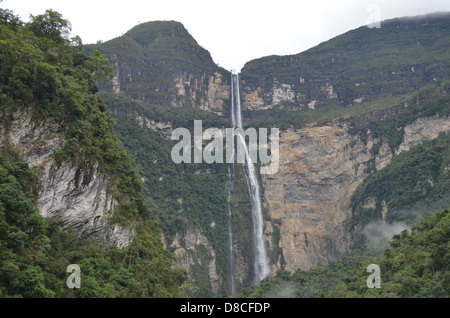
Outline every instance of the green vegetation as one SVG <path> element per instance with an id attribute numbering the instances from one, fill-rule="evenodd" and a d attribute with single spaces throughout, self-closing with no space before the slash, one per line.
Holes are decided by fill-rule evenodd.
<path id="1" fill-rule="evenodd" d="M 298 270 L 294 273 L 281 271 L 273 278 L 266 279 L 258 286 L 243 290 L 236 297 L 303 297 L 326 298 L 367 298 L 430 297 L 434 298 L 443 297 L 450 298 L 450 274 L 449 270 L 450 244 L 450 211 L 446 209 L 428 216 L 425 220 L 414 226 L 410 234 L 406 231 L 394 236 L 390 242 L 391 247 L 378 256 L 372 256 L 362 247 L 326 266 L 319 265 L 307 271 Z M 381 288 L 368 288 L 366 282 L 370 274 L 365 271 L 370 263 L 380 265 Z"/>
<path id="2" fill-rule="evenodd" d="M 178 233 L 180 246 L 185 247 L 184 239 L 187 229 L 198 229 L 208 240 L 216 254 L 215 260 L 218 273 L 227 278 L 229 258 L 227 243 L 227 195 L 225 188 L 227 173 L 227 164 L 187 163 L 175 164 L 171 158 L 171 149 L 178 142 L 170 140 L 170 135 L 165 137 L 161 133 L 138 124 L 135 117 L 139 116 L 159 122 L 171 124 L 173 128 L 182 127 L 190 129 L 193 136 L 193 126 L 194 120 L 202 120 L 204 129 L 211 127 L 226 127 L 226 122 L 216 115 L 208 112 L 187 107 L 181 108 L 170 108 L 134 101 L 124 95 L 100 92 L 116 120 L 115 129 L 123 145 L 132 156 L 139 167 L 148 193 L 146 200 L 155 217 L 159 219 L 166 243 L 171 244 Z M 194 273 L 192 278 L 200 289 L 194 296 L 207 297 L 212 296 L 209 274 L 204 264 L 211 257 L 205 248 L 198 247 L 188 253 L 194 253 L 198 263 L 192 265 Z M 227 290 L 224 286 L 223 294 Z"/>
<path id="3" fill-rule="evenodd" d="M 156 222 L 142 222 L 138 225 L 137 234 L 132 243 L 125 249 L 120 249 L 113 246 L 107 246 L 95 240 L 83 241 L 79 240 L 76 233 L 71 230 L 61 231 L 62 222 L 50 218 L 43 218 L 35 211 L 33 203 L 37 193 L 38 174 L 13 153 L 0 154 L 0 297 L 173 297 L 183 296 L 180 286 L 186 278 L 184 270 L 170 268 L 170 257 L 163 248 L 158 235 L 160 231 Z M 78 264 L 81 269 L 81 289 L 69 289 L 66 285 L 67 274 L 66 267 L 70 264 Z"/>
<path id="4" fill-rule="evenodd" d="M 34 17 L 27 25 L 23 25 L 17 20 L 13 19 L 14 23 L 10 23 L 12 13 L 2 9 L 0 53 L 2 64 L 0 75 L 0 98 L 3 120 L 7 122 L 9 113 L 20 109 L 31 110 L 35 121 L 46 120 L 62 121 L 67 128 L 64 137 L 66 141 L 64 148 L 56 154 L 56 159 L 60 162 L 67 160 L 78 162 L 87 157 L 90 163 L 99 162 L 103 170 L 113 177 L 114 192 L 120 203 L 115 220 L 126 224 L 131 218 L 148 215 L 148 211 L 143 205 L 144 190 L 135 167 L 122 147 L 113 129 L 113 122 L 102 99 L 97 94 L 96 79 L 109 77 L 112 69 L 107 60 L 98 51 L 94 51 L 91 57 L 82 52 L 81 41 L 67 38 L 71 24 L 58 13 L 48 9 L 45 14 Z"/>
<path id="5" fill-rule="evenodd" d="M 121 36 L 106 42 L 89 45 L 85 47 L 87 53 L 97 50 L 110 59 L 112 64 L 115 68 L 115 73 L 118 77 L 118 83 L 122 92 L 136 100 L 150 101 L 154 104 L 161 105 L 170 105 L 168 98 L 175 96 L 178 90 L 174 82 L 175 75 L 179 76 L 187 81 L 189 75 L 199 80 L 198 85 L 208 85 L 209 74 L 216 72 L 229 74 L 228 72 L 214 63 L 209 52 L 198 44 L 181 23 L 174 21 L 153 21 L 137 25 Z M 190 89 L 195 90 L 196 100 L 207 98 L 201 90 L 191 87 Z M 111 83 L 105 84 L 102 88 L 107 89 L 111 88 Z M 177 100 L 184 97 L 176 96 Z"/>
<path id="6" fill-rule="evenodd" d="M 134 100 L 122 93 L 110 93 L 102 91 L 98 93 L 106 103 L 111 111 L 111 115 L 118 121 L 120 120 L 133 119 L 136 124 L 136 115 L 139 114 L 139 115 L 155 121 L 155 122 L 170 123 L 174 129 L 179 127 L 188 128 L 193 135 L 193 128 L 194 120 L 202 120 L 202 125 L 204 129 L 212 127 L 223 128 L 229 127 L 229 122 L 213 113 L 202 110 L 186 107 L 176 108 L 157 105 L 145 102 L 141 102 Z"/>
<path id="7" fill-rule="evenodd" d="M 9 114 L 16 111 L 31 112 L 35 121 L 55 121 L 63 124 L 65 145 L 55 156 L 57 161 L 72 160 L 75 164 L 82 161 L 91 164 L 98 162 L 103 172 L 111 178 L 115 197 L 119 204 L 111 221 L 125 225 L 131 222 L 135 224 L 136 234 L 132 243 L 123 250 L 94 240 L 80 241 L 74 231 L 61 231 L 61 223 L 53 219 L 43 219 L 35 210 L 34 206 L 39 188 L 39 171 L 28 167 L 9 146 L 1 150 L 0 161 L 0 297 L 178 297 L 184 295 L 180 285 L 186 280 L 186 273 L 182 270 L 171 268 L 171 257 L 161 244 L 159 224 L 156 219 L 149 220 L 151 213 L 145 202 L 146 194 L 138 169 L 121 145 L 113 129 L 114 122 L 108 113 L 106 105 L 97 93 L 96 80 L 110 77 L 111 69 L 108 60 L 97 51 L 93 51 L 91 57 L 83 53 L 79 37 L 69 39 L 70 23 L 55 11 L 47 10 L 44 14 L 32 17 L 26 25 L 9 10 L 0 9 L 0 109 L 2 124 L 8 127 Z M 69 264 L 79 264 L 82 272 L 82 289 L 68 289 L 65 284 L 66 268 Z"/>
<path id="8" fill-rule="evenodd" d="M 412 207 L 419 202 L 425 202 L 430 204 L 450 196 L 450 172 L 448 168 L 450 161 L 450 134 L 442 133 L 435 139 L 426 141 L 422 144 L 412 147 L 409 151 L 403 152 L 393 158 L 389 165 L 370 176 L 356 189 L 352 198 L 355 209 L 361 209 L 361 216 L 363 225 L 375 220 L 381 219 L 382 207 L 382 201 L 387 205 L 387 221 L 403 221 L 409 223 L 414 222 L 417 216 L 402 210 Z M 376 209 L 362 209 L 357 207 L 363 202 L 370 198 L 376 199 Z"/>
<path id="9" fill-rule="evenodd" d="M 420 117 L 427 117 L 438 116 L 442 118 L 450 115 L 450 96 L 448 93 L 450 89 L 450 81 L 446 80 L 430 84 L 416 92 L 408 96 L 401 102 L 392 107 L 381 109 L 370 114 L 372 118 L 368 120 L 364 120 L 365 115 L 356 116 L 356 125 L 349 131 L 353 134 L 359 134 L 365 140 L 367 136 L 369 130 L 373 137 L 378 137 L 388 144 L 394 153 L 403 140 L 404 132 L 404 127 Z"/>
<path id="10" fill-rule="evenodd" d="M 449 78 L 450 59 L 445 48 L 449 46 L 450 19 L 448 13 L 441 13 L 412 18 L 394 19 L 382 22 L 382 27 L 371 29 L 363 26 L 336 37 L 304 52 L 294 55 L 265 57 L 248 62 L 244 67 L 240 75 L 244 88 L 261 88 L 261 96 L 267 106 L 272 104 L 271 96 L 275 83 L 289 84 L 295 100 L 279 104 L 279 109 L 249 111 L 246 115 L 250 118 L 265 118 L 259 126 L 286 128 L 290 126 L 300 127 L 307 123 L 328 121 L 334 118 L 359 115 L 364 113 L 386 109 L 403 103 L 410 96 L 431 83 L 442 81 Z M 317 101 L 314 110 L 310 110 L 306 105 L 313 100 Z M 333 95 L 328 94 L 332 86 Z"/>

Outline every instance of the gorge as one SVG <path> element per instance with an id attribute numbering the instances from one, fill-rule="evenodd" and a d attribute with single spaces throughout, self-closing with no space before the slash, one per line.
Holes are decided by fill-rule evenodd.
<path id="1" fill-rule="evenodd" d="M 272 276 L 278 270 L 307 270 L 319 264 L 326 265 L 352 250 L 361 240 L 362 230 L 366 224 L 362 216 L 372 211 L 376 218 L 389 219 L 389 205 L 370 197 L 356 207 L 352 196 L 368 177 L 387 166 L 394 157 L 425 139 L 435 138 L 442 132 L 448 132 L 448 79 L 447 57 L 441 55 L 438 65 L 426 58 L 430 49 L 437 53 L 447 40 L 447 14 L 384 21 L 382 29 L 359 28 L 295 56 L 273 56 L 248 62 L 238 76 L 216 66 L 205 55 L 185 56 L 187 60 L 198 60 L 199 56 L 204 58 L 204 67 L 200 69 L 189 64 L 174 66 L 167 57 L 162 65 L 168 85 L 157 89 L 168 92 L 163 100 L 160 93 L 158 104 L 179 108 L 178 101 L 187 99 L 192 113 L 202 109 L 231 121 L 204 127 L 227 127 L 241 123 L 242 127 L 280 128 L 280 166 L 277 174 L 257 176 L 261 190 L 263 234 Z M 246 176 L 233 166 L 221 173 L 211 168 L 195 170 L 213 182 L 220 174 L 227 181 L 218 186 L 225 189 L 221 213 L 227 218 L 211 214 L 215 227 L 188 225 L 185 237 L 194 237 L 184 246 L 179 240 L 166 242 L 176 251 L 194 282 L 202 281 L 215 292 L 229 293 L 251 285 L 255 269 L 251 268 L 253 252 L 251 226 L 251 199 L 246 193 Z M 113 47 L 122 39 L 118 38 L 108 43 L 92 46 L 114 60 L 116 79 L 123 94 L 143 81 L 152 81 L 152 77 L 134 71 L 126 56 Z M 188 123 L 165 116 L 154 106 L 151 112 L 146 97 L 133 88 L 133 98 L 144 105 L 127 106 L 127 118 L 145 117 L 149 121 L 164 122 L 174 127 L 189 127 Z M 201 270 L 191 256 L 201 246 L 206 247 L 208 258 L 198 264 L 209 272 L 209 279 L 194 278 Z M 183 37 L 184 28 L 178 22 L 166 22 L 168 28 L 153 37 Z M 215 234 L 200 234 L 216 230 L 219 223 L 228 231 L 222 236 L 227 245 L 219 252 L 213 247 Z M 403 61 L 393 66 L 381 58 L 386 47 L 391 50 L 392 58 L 402 55 Z M 115 119 L 124 121 L 123 108 L 108 95 Z M 153 29 L 151 23 L 138 26 L 124 36 L 132 42 L 136 30 Z M 154 44 L 145 42 L 142 53 L 153 49 Z M 227 255 L 226 261 L 217 259 L 218 252 Z M 242 105 L 241 116 L 232 111 Z M 229 178 L 234 178 L 239 182 L 231 187 Z M 240 98 L 235 98 L 239 87 Z M 183 222 L 190 223 L 187 215 Z M 416 59 L 420 51 L 423 58 Z M 401 35 L 408 30 L 408 37 Z"/>
<path id="2" fill-rule="evenodd" d="M 140 24 L 114 40 L 80 47 L 60 35 L 53 39 L 39 33 L 39 19 L 30 24 L 15 25 L 10 18 L 1 20 L 0 119 L 0 241 L 1 262 L 0 292 L 8 296 L 153 297 L 222 297 L 260 290 L 256 286 L 291 275 L 306 283 L 305 272 L 323 271 L 356 250 L 365 242 L 365 229 L 381 222 L 415 224 L 442 205 L 447 206 L 450 195 L 450 55 L 450 14 L 444 13 L 384 21 L 381 28 L 360 27 L 296 55 L 265 57 L 248 62 L 238 75 L 215 64 L 208 51 L 200 46 L 179 21 L 157 21 Z M 252 160 L 244 136 L 238 135 L 235 142 L 245 147 L 245 162 L 172 161 L 171 151 L 176 143 L 170 135 L 181 127 L 195 137 L 195 122 L 200 120 L 204 128 L 263 128 L 279 130 L 278 170 L 271 174 L 261 173 L 262 163 Z M 86 271 L 86 290 L 68 291 L 60 287 L 66 262 L 81 263 Z M 428 257 L 419 271 L 428 276 L 445 268 L 436 253 Z M 30 289 L 26 277 L 36 278 L 40 288 Z M 447 276 L 438 274 L 432 278 L 445 286 Z M 438 294 L 446 290 L 443 286 L 428 292 Z M 311 286 L 321 285 L 320 276 Z M 208 139 L 203 136 L 198 141 L 203 145 Z M 407 234 L 396 239 L 409 241 Z M 308 289 L 302 296 L 315 294 Z M 425 259 L 426 251 L 416 258 Z M 59 17 L 50 11 L 46 15 Z"/>

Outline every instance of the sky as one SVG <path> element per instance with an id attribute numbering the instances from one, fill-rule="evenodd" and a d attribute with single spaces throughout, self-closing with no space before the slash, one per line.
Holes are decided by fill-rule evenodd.
<path id="1" fill-rule="evenodd" d="M 122 35 L 139 23 L 160 20 L 172 20 L 181 22 L 198 43 L 210 52 L 214 62 L 228 70 L 240 71 L 246 62 L 263 56 L 297 54 L 345 32 L 369 24 L 376 27 L 381 25 L 373 22 L 399 17 L 420 15 L 440 11 L 450 11 L 450 0 L 275 0 L 229 0 L 225 1 L 207 0 L 170 0 L 158 1 L 148 0 L 144 1 L 132 0 L 121 1 L 113 0 L 79 0 L 75 1 L 59 0 L 2 0 L 0 7 L 11 10 L 25 22 L 29 20 L 29 14 L 36 15 L 44 13 L 49 8 L 57 11 L 72 23 L 72 35 L 79 35 L 85 44 L 95 43 L 100 40 L 104 42 Z"/>

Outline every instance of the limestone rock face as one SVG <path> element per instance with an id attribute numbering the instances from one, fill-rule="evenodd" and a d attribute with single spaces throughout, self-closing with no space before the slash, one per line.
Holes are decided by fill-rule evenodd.
<path id="1" fill-rule="evenodd" d="M 445 117 L 433 116 L 435 117 L 423 118 L 419 118 L 405 128 L 404 139 L 398 150 L 402 151 L 409 150 L 411 146 L 413 146 L 419 143 L 424 139 L 432 139 L 437 137 L 440 132 L 450 130 L 450 121 L 449 117 Z"/>
<path id="2" fill-rule="evenodd" d="M 132 238 L 132 231 L 123 228 L 114 224 L 109 224 L 108 217 L 112 215 L 117 202 L 111 193 L 108 178 L 101 172 L 97 163 L 90 167 L 76 166 L 68 162 L 58 165 L 52 160 L 43 165 L 42 183 L 37 208 L 40 214 L 45 217 L 56 217 L 64 222 L 64 228 L 71 227 L 79 234 L 81 238 L 95 237 L 120 247 L 128 245 Z"/>
<path id="3" fill-rule="evenodd" d="M 64 139 L 61 134 L 65 128 L 59 123 L 48 121 L 34 121 L 28 112 L 17 112 L 11 115 L 9 127 L 0 126 L 0 147 L 13 147 L 30 166 L 38 168 L 41 172 L 40 183 L 40 189 L 36 206 L 38 213 L 45 217 L 55 217 L 64 222 L 64 228 L 73 227 L 81 238 L 95 237 L 120 247 L 127 245 L 131 240 L 134 230 L 123 228 L 108 221 L 108 216 L 112 215 L 117 202 L 112 194 L 108 177 L 102 172 L 98 164 L 88 162 L 77 164 L 67 161 L 57 164 L 53 155 L 64 146 Z"/>
<path id="4" fill-rule="evenodd" d="M 244 78 L 241 82 L 242 86 L 241 95 L 242 93 L 242 105 L 243 109 L 256 110 L 265 110 L 273 108 L 300 110 L 313 109 L 320 107 L 327 103 L 331 100 L 337 102 L 338 96 L 331 82 L 326 80 L 312 84 L 310 83 L 307 85 L 314 85 L 315 94 L 311 95 L 309 89 L 306 88 L 304 78 L 300 77 L 299 82 L 283 82 L 274 78 L 272 83 L 263 85 L 262 84 L 248 83 Z"/>
<path id="5" fill-rule="evenodd" d="M 217 273 L 216 264 L 216 254 L 208 240 L 197 228 L 188 227 L 185 234 L 182 238 L 183 242 L 182 245 L 180 235 L 177 233 L 174 240 L 170 243 L 170 247 L 174 250 L 175 260 L 173 266 L 178 267 L 185 268 L 189 277 L 196 277 L 195 272 L 202 271 L 208 273 L 211 289 L 215 293 L 219 293 L 224 279 Z M 163 240 L 164 243 L 167 240 Z"/>
<path id="6" fill-rule="evenodd" d="M 370 154 L 366 146 L 360 141 L 352 148 L 348 146 L 355 138 L 347 134 L 345 125 L 332 124 L 321 126 L 312 126 L 297 130 L 289 129 L 282 132 L 280 140 L 280 164 L 278 173 L 271 175 L 264 175 L 263 180 L 265 203 L 271 218 L 279 227 L 280 237 L 279 243 L 286 265 L 286 270 L 293 271 L 299 268 L 306 270 L 318 263 L 326 264 L 350 248 L 351 238 L 344 228 L 345 220 L 350 217 L 348 207 L 352 193 L 365 177 L 362 167 L 356 167 L 357 162 L 364 163 L 370 159 Z"/>
<path id="7" fill-rule="evenodd" d="M 354 223 L 350 203 L 351 196 L 357 187 L 369 175 L 367 169 L 370 164 L 375 164 L 376 168 L 380 169 L 387 165 L 392 158 L 391 148 L 386 144 L 382 143 L 376 156 L 370 152 L 374 144 L 381 142 L 377 138 L 369 137 L 365 143 L 356 135 L 349 134 L 349 121 L 337 121 L 324 125 L 311 125 L 301 129 L 288 129 L 280 132 L 280 160 L 278 174 L 261 176 L 264 189 L 264 203 L 272 222 L 266 221 L 265 230 L 267 245 L 271 250 L 273 230 L 276 226 L 279 231 L 279 242 L 286 269 L 292 272 L 299 268 L 306 270 L 319 263 L 326 265 L 351 248 L 358 225 Z M 411 146 L 421 142 L 425 138 L 435 138 L 441 132 L 450 130 L 450 118 L 429 117 L 418 119 L 405 127 L 404 140 L 397 152 L 408 150 Z M 273 271 L 281 267 L 281 259 L 273 261 Z"/>
<path id="8" fill-rule="evenodd" d="M 230 84 L 225 82 L 222 73 L 217 72 L 210 74 L 194 74 L 183 72 L 175 75 L 174 78 L 176 89 L 171 96 L 170 105 L 174 107 L 190 106 L 195 108 L 199 108 L 205 110 L 215 113 L 220 116 L 225 116 L 230 93 Z"/>
<path id="9" fill-rule="evenodd" d="M 220 116 L 224 116 L 227 111 L 230 92 L 230 83 L 224 79 L 224 74 L 217 72 L 208 75 L 206 74 L 196 75 L 184 72 L 181 72 L 175 75 L 174 80 L 176 90 L 172 96 L 171 101 L 171 106 L 176 107 L 187 106 L 185 105 L 195 107 L 215 113 Z"/>

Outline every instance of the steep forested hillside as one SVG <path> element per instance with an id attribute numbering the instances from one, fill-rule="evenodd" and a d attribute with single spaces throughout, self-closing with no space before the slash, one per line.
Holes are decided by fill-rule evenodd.
<path id="1" fill-rule="evenodd" d="M 114 79 L 111 83 L 103 82 L 102 89 L 120 91 L 136 100 L 145 100 L 153 104 L 169 106 L 190 106 L 196 108 L 210 97 L 207 92 L 210 85 L 210 77 L 219 74 L 228 76 L 224 80 L 228 81 L 230 73 L 214 63 L 209 52 L 198 44 L 181 23 L 174 21 L 153 21 L 137 25 L 121 36 L 104 43 L 99 43 L 86 46 L 85 50 L 89 53 L 98 50 L 109 59 L 114 67 Z"/>
<path id="2" fill-rule="evenodd" d="M 317 266 L 308 271 L 299 270 L 294 273 L 284 272 L 278 272 L 276 277 L 264 281 L 260 286 L 251 288 L 240 292 L 239 297 L 302 297 L 335 298 L 372 298 L 377 297 L 392 298 L 405 297 L 409 298 L 426 297 L 432 298 L 441 297 L 450 297 L 450 278 L 449 267 L 450 245 L 449 241 L 450 233 L 450 210 L 444 209 L 431 215 L 413 227 L 410 234 L 406 229 L 400 234 L 395 235 L 390 242 L 390 247 L 378 256 L 373 256 L 362 247 L 328 266 Z M 369 264 L 376 264 L 380 266 L 381 288 L 368 288 L 367 280 L 372 271 L 366 272 Z"/>
<path id="3" fill-rule="evenodd" d="M 248 62 L 240 73 L 241 97 L 244 123 L 256 127 L 278 127 L 282 142 L 279 170 L 276 175 L 260 176 L 265 241 L 273 277 L 265 279 L 260 286 L 250 287 L 252 274 L 252 220 L 247 183 L 241 166 L 202 163 L 176 164 L 171 159 L 173 129 L 183 127 L 192 133 L 194 120 L 203 120 L 203 130 L 212 127 L 223 129 L 230 126 L 230 73 L 214 63 L 208 51 L 200 46 L 179 21 L 144 22 L 111 41 L 84 46 L 79 37 L 70 38 L 70 22 L 51 9 L 25 23 L 8 10 L 0 9 L 0 297 L 213 297 L 230 295 L 232 273 L 241 297 L 449 297 L 449 264 L 450 136 L 450 55 L 450 15 L 446 13 L 383 21 L 381 29 L 357 28 L 302 53 L 288 56 L 270 56 Z M 129 229 L 132 239 L 121 248 L 104 242 L 115 234 L 90 236 L 85 229 L 99 220 L 97 214 L 73 229 L 59 218 L 45 217 L 47 210 L 38 210 L 44 173 L 52 180 L 62 176 L 46 166 L 50 161 L 57 168 L 69 163 L 74 167 L 74 182 L 64 185 L 66 193 L 80 193 L 98 174 L 81 174 L 82 169 L 96 167 L 108 187 L 102 190 L 114 199 L 103 209 L 109 225 Z M 391 237 L 390 248 L 385 249 L 385 241 L 372 242 L 367 230 L 373 225 L 390 223 L 413 229 Z M 17 118 L 29 116 L 32 126 L 54 134 L 53 148 L 21 127 Z M 69 289 L 66 284 L 68 264 L 80 264 L 83 277 L 81 289 Z M 378 264 L 381 269 L 382 288 L 370 289 L 366 284 L 368 264 Z M 34 157 L 52 149 L 59 149 L 34 164 L 24 154 L 27 146 Z M 57 212 L 68 210 L 73 198 L 58 206 Z M 56 202 L 57 191 L 50 189 L 49 200 Z M 90 202 L 86 210 L 99 208 Z M 234 173 L 234 186 L 228 183 Z"/>
<path id="4" fill-rule="evenodd" d="M 425 210 L 421 213 L 412 213 L 415 204 L 424 203 L 431 205 L 450 196 L 450 172 L 448 168 L 450 163 L 450 134 L 443 133 L 435 139 L 426 141 L 422 144 L 414 147 L 409 151 L 398 154 L 387 167 L 378 171 L 366 179 L 353 195 L 353 201 L 356 210 L 360 210 L 363 225 L 382 218 L 382 212 L 387 222 L 400 222 L 415 223 L 427 214 Z M 375 203 L 373 208 L 361 209 L 362 202 L 373 199 Z"/>
<path id="5" fill-rule="evenodd" d="M 334 38 L 304 52 L 294 55 L 265 57 L 248 62 L 242 70 L 243 91 L 249 93 L 259 88 L 263 104 L 258 107 L 249 102 L 245 105 L 253 110 L 263 109 L 268 107 L 298 110 L 320 109 L 330 111 L 345 107 L 350 107 L 363 103 L 368 103 L 378 100 L 388 103 L 403 95 L 413 92 L 432 82 L 448 78 L 450 61 L 448 54 L 450 27 L 449 13 L 441 13 L 408 18 L 400 18 L 384 21 L 381 28 L 370 28 L 363 26 Z M 289 94 L 278 99 L 276 90 L 286 90 Z"/>
<path id="6" fill-rule="evenodd" d="M 51 121 L 60 123 L 63 128 L 60 133 L 65 143 L 62 149 L 54 154 L 57 163 L 86 161 L 91 163 L 98 162 L 103 172 L 111 178 L 114 194 L 119 204 L 110 221 L 125 225 L 133 223 L 136 233 L 132 243 L 125 249 L 107 245 L 101 240 L 94 239 L 81 241 L 72 229 L 61 231 L 62 222 L 51 218 L 44 218 L 37 213 L 35 206 L 39 192 L 41 171 L 38 167 L 30 168 L 18 151 L 6 143 L 2 147 L 0 157 L 0 297 L 118 297 L 141 296 L 166 297 L 183 295 L 180 287 L 185 279 L 185 271 L 171 268 L 170 255 L 162 248 L 157 221 L 147 221 L 150 211 L 144 201 L 145 193 L 137 168 L 120 144 L 112 126 L 113 122 L 102 99 L 97 94 L 96 79 L 107 78 L 111 68 L 104 57 L 96 50 L 91 57 L 82 52 L 81 38 L 69 38 L 70 24 L 57 12 L 48 9 L 44 14 L 33 17 L 26 25 L 9 10 L 0 9 L 0 111 L 2 126 L 7 134 L 11 113 L 31 112 L 33 121 Z M 82 272 L 84 289 L 69 289 L 66 285 L 66 267 L 70 264 L 78 264 Z"/>
<path id="7" fill-rule="evenodd" d="M 203 130 L 212 127 L 227 127 L 227 122 L 221 118 L 208 112 L 187 107 L 183 108 L 172 108 L 135 101 L 123 94 L 101 92 L 101 95 L 116 120 L 115 129 L 124 146 L 130 154 L 134 156 L 143 177 L 144 183 L 148 190 L 147 202 L 152 211 L 161 221 L 161 227 L 169 250 L 185 249 L 194 255 L 195 263 L 190 265 L 190 279 L 199 289 L 194 296 L 213 296 L 210 273 L 207 265 L 213 258 L 218 273 L 223 277 L 228 277 L 229 261 L 227 222 L 227 197 L 226 186 L 228 166 L 224 164 L 188 163 L 175 164 L 171 158 L 171 150 L 177 141 L 170 140 L 170 132 L 177 127 L 189 128 L 193 137 L 193 120 L 202 120 Z M 190 237 L 199 229 L 207 240 L 193 246 Z M 147 120 L 166 124 L 160 128 L 147 126 Z M 227 294 L 227 283 L 224 283 L 216 293 Z M 212 251 L 206 248 L 210 244 Z"/>

